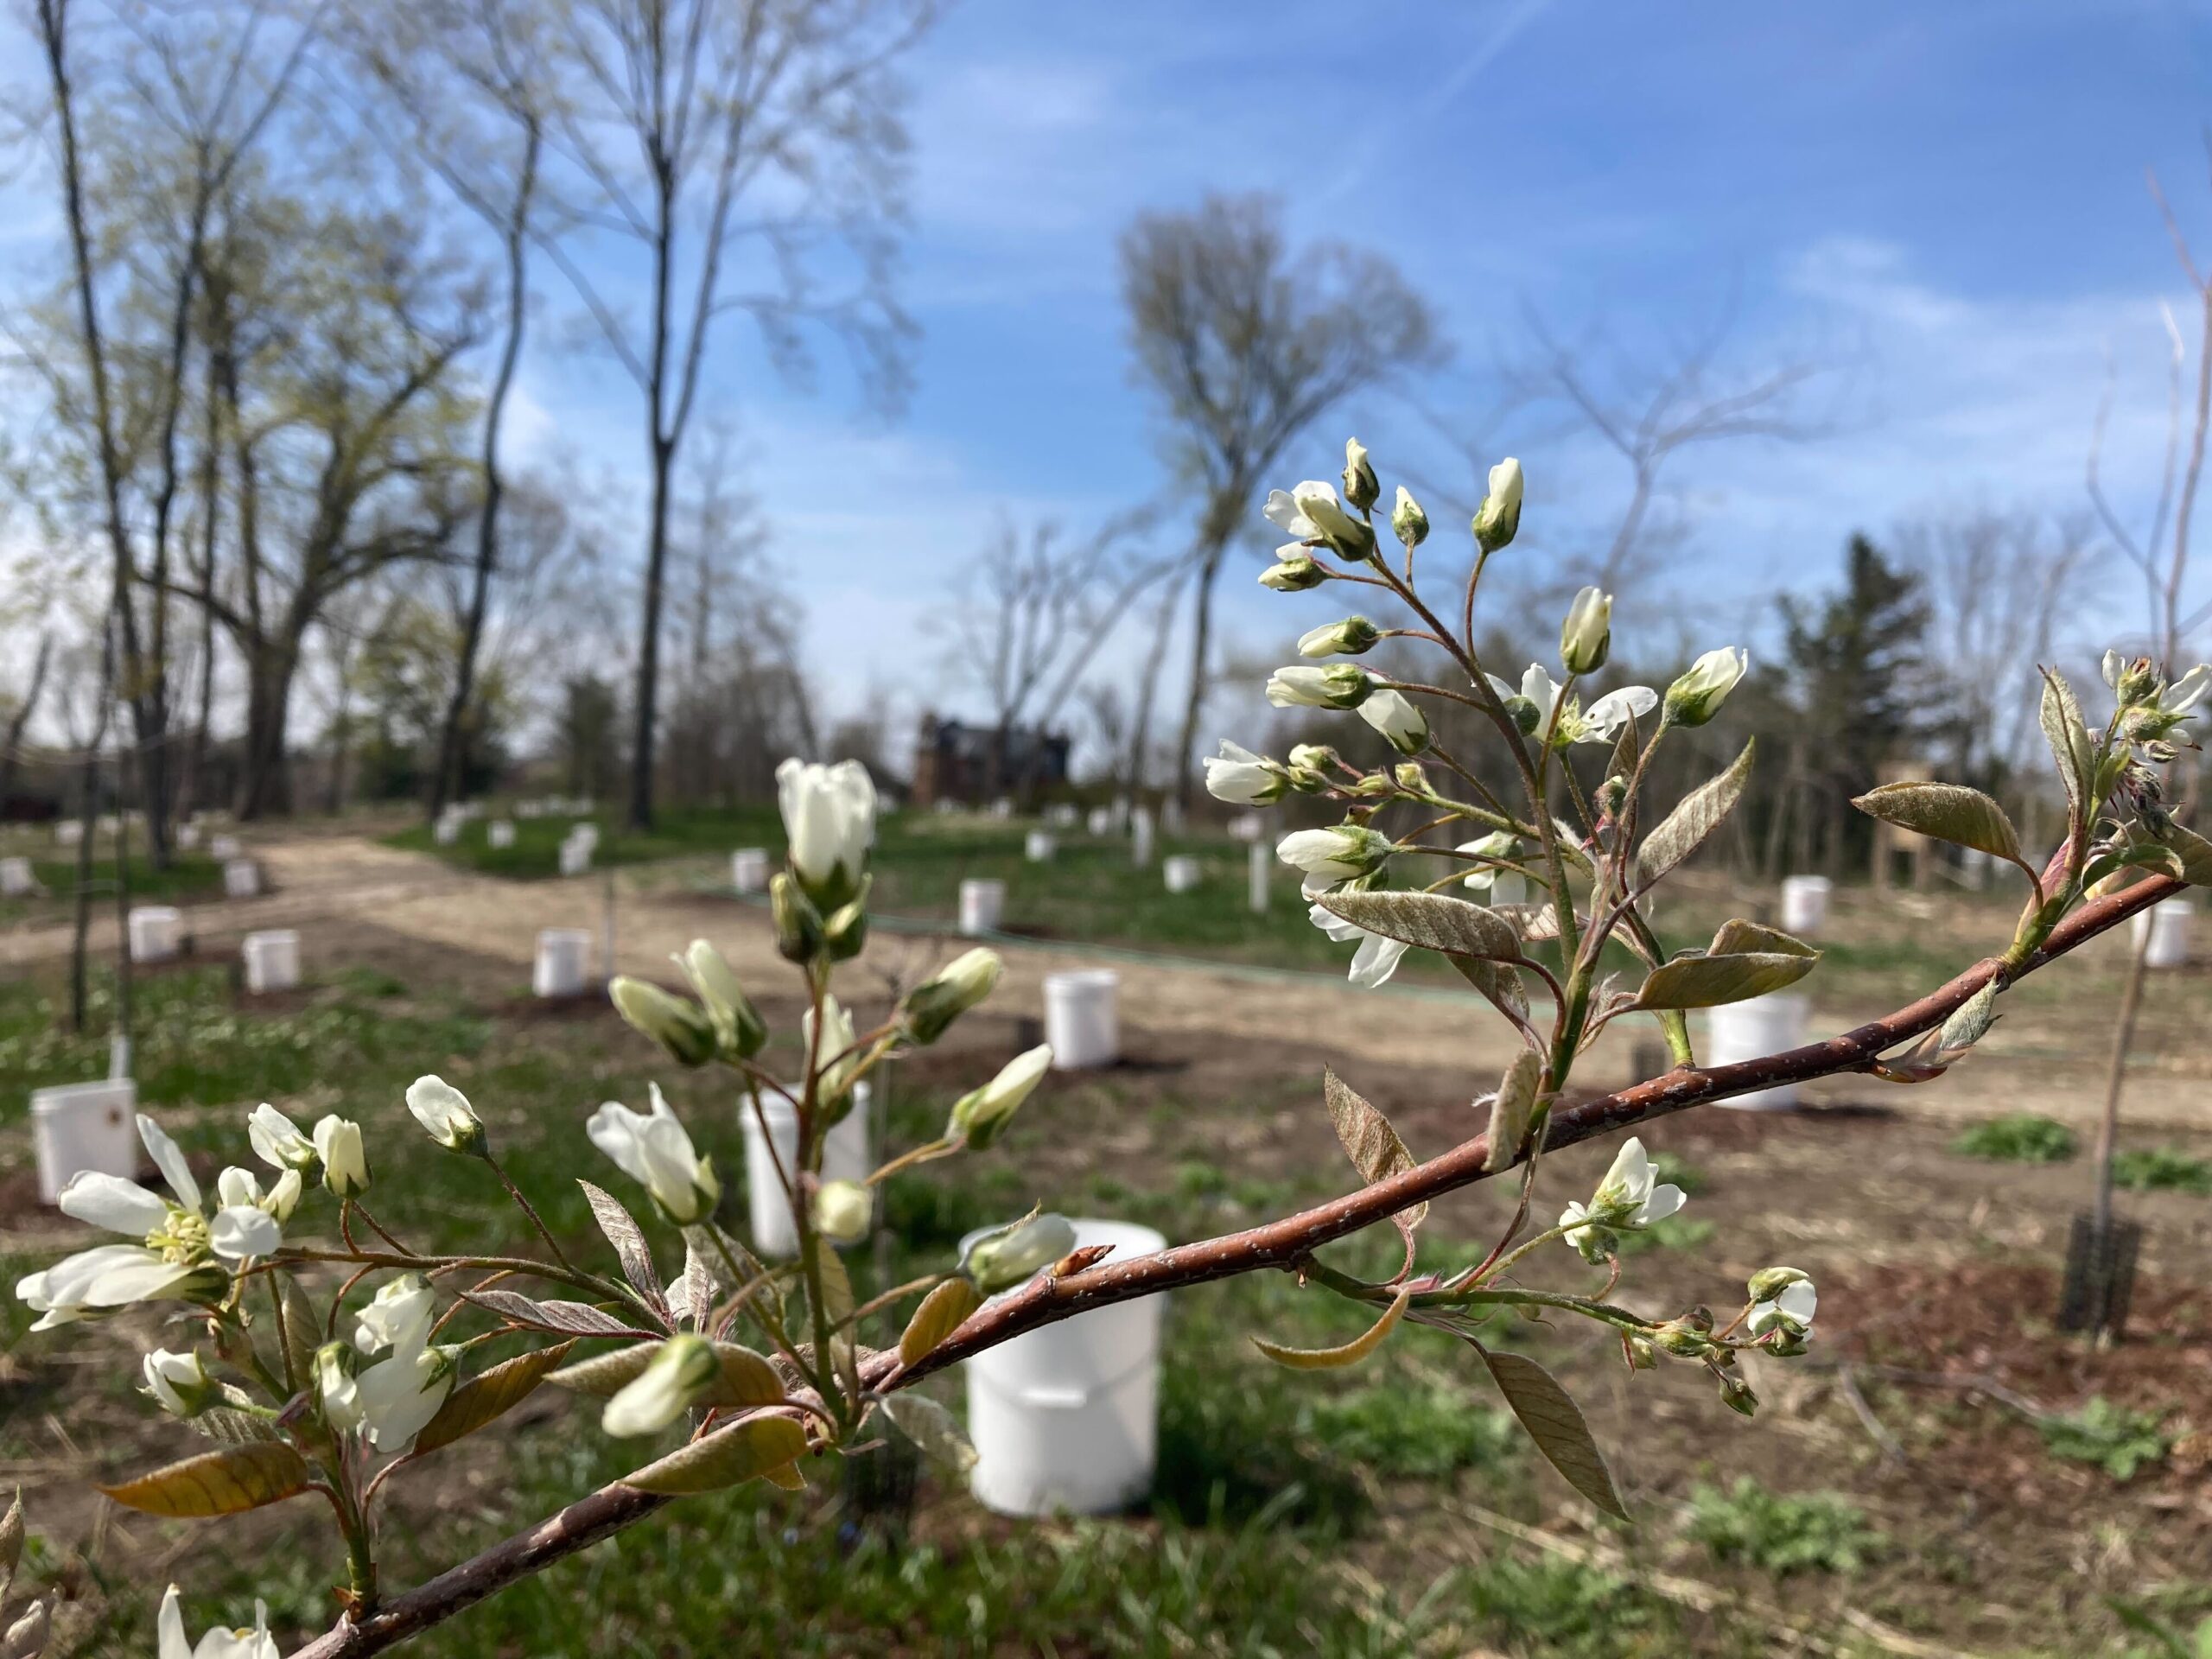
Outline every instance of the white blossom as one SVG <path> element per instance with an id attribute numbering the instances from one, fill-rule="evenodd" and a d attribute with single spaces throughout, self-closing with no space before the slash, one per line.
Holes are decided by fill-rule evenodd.
<path id="1" fill-rule="evenodd" d="M 1693 727 L 1708 722 L 1748 668 L 1748 652 L 1740 647 L 1722 647 L 1704 653 L 1669 687 L 1666 696 L 1667 716 L 1676 725 Z"/>
<path id="2" fill-rule="evenodd" d="M 1220 755 L 1204 760 L 1206 791 L 1217 799 L 1236 805 L 1267 805 L 1281 797 L 1287 785 L 1281 770 L 1267 759 L 1224 739 L 1220 745 Z"/>
<path id="3" fill-rule="evenodd" d="M 422 1274 L 407 1274 L 385 1283 L 355 1319 L 354 1346 L 364 1356 L 372 1356 L 388 1350 L 420 1351 L 427 1343 L 435 1322 L 435 1298 L 432 1287 Z"/>
<path id="4" fill-rule="evenodd" d="M 1510 832 L 1497 831 L 1457 847 L 1456 851 L 1484 859 L 1504 859 L 1512 857 L 1519 849 L 1518 839 Z M 1480 892 L 1491 891 L 1501 874 L 1506 874 L 1496 864 L 1484 864 L 1476 867 L 1462 878 L 1461 885 L 1465 889 Z"/>
<path id="5" fill-rule="evenodd" d="M 1347 975 L 1351 984 L 1362 988 L 1376 988 L 1391 978 L 1409 946 L 1406 943 L 1372 933 L 1343 918 L 1318 902 L 1309 908 L 1309 920 L 1333 941 L 1343 943 L 1359 941 Z"/>
<path id="6" fill-rule="evenodd" d="M 1310 707 L 1343 709 L 1357 707 L 1370 694 L 1374 678 L 1357 664 L 1339 663 L 1325 666 L 1290 665 L 1275 671 L 1264 686 L 1268 702 L 1278 708 Z"/>
<path id="7" fill-rule="evenodd" d="M 396 1348 L 391 1356 L 365 1369 L 353 1380 L 363 1427 L 378 1451 L 395 1454 L 404 1451 L 440 1409 L 454 1382 L 458 1350 L 442 1347 Z"/>
<path id="8" fill-rule="evenodd" d="M 148 1391 L 164 1410 L 178 1417 L 190 1418 L 204 1408 L 213 1384 L 196 1351 L 176 1352 L 157 1349 L 143 1356 L 142 1369 Z"/>
<path id="9" fill-rule="evenodd" d="M 980 1150 L 988 1147 L 1002 1130 L 1009 1119 L 1038 1085 L 1051 1064 L 1053 1052 L 1049 1045 L 1040 1045 L 1021 1053 L 1006 1064 L 988 1083 L 957 1099 L 950 1114 L 946 1131 L 947 1139 L 963 1139 L 970 1147 Z"/>
<path id="10" fill-rule="evenodd" d="M 258 1208 L 281 1224 L 289 1219 L 302 1195 L 304 1182 L 300 1168 L 287 1166 L 265 1192 L 256 1173 L 236 1165 L 225 1169 L 217 1179 L 217 1194 L 224 1209 Z"/>
<path id="11" fill-rule="evenodd" d="M 1510 543 L 1516 536 L 1522 509 L 1524 484 L 1522 467 L 1517 459 L 1509 457 L 1492 467 L 1487 478 L 1488 492 L 1474 517 L 1472 529 L 1483 552 L 1493 552 Z"/>
<path id="12" fill-rule="evenodd" d="M 276 1169 L 305 1169 L 317 1156 L 314 1144 L 290 1118 L 265 1102 L 250 1114 L 247 1121 L 249 1141 L 256 1156 Z"/>
<path id="13" fill-rule="evenodd" d="M 1386 858 L 1392 846 L 1388 838 L 1362 825 L 1342 824 L 1330 828 L 1293 831 L 1277 842 L 1277 857 L 1286 864 L 1330 880 L 1349 880 L 1368 874 Z"/>
<path id="14" fill-rule="evenodd" d="M 1571 1201 L 1560 1214 L 1560 1225 L 1567 1230 L 1567 1241 L 1593 1262 L 1608 1258 L 1613 1254 L 1615 1233 L 1624 1230 L 1639 1230 L 1680 1211 L 1686 1199 L 1681 1189 L 1674 1184 L 1655 1184 L 1654 1168 L 1639 1137 L 1630 1136 L 1624 1143 L 1587 1205 Z"/>
<path id="15" fill-rule="evenodd" d="M 168 1588 L 157 1615 L 157 1659 L 280 1659 L 280 1650 L 268 1630 L 266 1604 L 257 1599 L 255 1604 L 255 1626 L 251 1630 L 208 1629 L 196 1645 L 190 1643 L 183 1624 L 178 1586 L 172 1583 Z"/>
<path id="16" fill-rule="evenodd" d="M 865 766 L 851 759 L 828 766 L 791 758 L 779 764 L 776 774 L 780 810 L 789 842 L 791 864 L 810 893 L 831 894 L 840 903 L 856 890 L 873 843 L 877 800 L 874 786 Z"/>
<path id="17" fill-rule="evenodd" d="M 1540 664 L 1529 663 L 1517 689 L 1495 676 L 1484 677 L 1501 701 L 1520 696 L 1534 706 L 1536 715 L 1534 734 L 1559 747 L 1572 743 L 1611 743 L 1630 715 L 1640 717 L 1651 712 L 1659 703 L 1658 694 L 1650 688 L 1638 685 L 1624 687 L 1603 696 L 1586 709 L 1573 696 L 1561 702 L 1561 687 Z"/>
<path id="18" fill-rule="evenodd" d="M 689 1225 L 712 1212 L 721 1191 L 709 1158 L 699 1156 L 684 1126 L 671 1110 L 657 1083 L 649 1084 L 651 1112 L 641 1115 L 614 1101 L 605 1102 L 586 1123 L 586 1134 L 594 1147 L 645 1188 L 666 1216 L 679 1225 Z"/>
<path id="19" fill-rule="evenodd" d="M 1271 491 L 1262 509 L 1268 520 L 1300 543 L 1325 543 L 1342 557 L 1353 560 L 1363 559 L 1374 546 L 1373 532 L 1366 524 L 1345 510 L 1333 486 L 1323 480 L 1304 480 L 1289 492 Z"/>
<path id="20" fill-rule="evenodd" d="M 368 1189 L 370 1177 L 361 1128 L 357 1123 L 330 1114 L 317 1122 L 313 1136 L 315 1149 L 323 1166 L 323 1183 L 333 1194 L 341 1199 L 354 1197 Z"/>
<path id="21" fill-rule="evenodd" d="M 816 1012 L 810 1007 L 802 1014 L 802 1031 L 804 1052 L 813 1057 L 813 1063 L 818 1069 L 817 1100 L 825 1103 L 841 1100 L 849 1093 L 853 1079 L 865 1057 L 856 1046 L 856 1033 L 852 1018 L 833 995 L 823 995 L 817 1041 Z"/>
<path id="22" fill-rule="evenodd" d="M 407 1089 L 404 1100 L 410 1113 L 434 1140 L 448 1149 L 463 1152 L 480 1152 L 484 1141 L 483 1126 L 465 1095 L 435 1074 L 420 1077 Z"/>
<path id="23" fill-rule="evenodd" d="M 1747 1324 L 1755 1338 L 1779 1326 L 1800 1335 L 1808 1330 L 1814 1319 L 1818 1300 L 1815 1287 L 1808 1277 L 1783 1285 L 1773 1297 L 1754 1303 Z"/>
<path id="24" fill-rule="evenodd" d="M 817 1231 L 837 1243 L 850 1243 L 866 1236 L 874 1217 L 874 1199 L 870 1188 L 861 1183 L 849 1180 L 824 1181 L 815 1192 L 811 1212 Z"/>
<path id="25" fill-rule="evenodd" d="M 1429 725 L 1420 709 L 1406 696 L 1394 689 L 1379 688 L 1370 692 L 1357 706 L 1358 715 L 1386 739 L 1400 754 L 1414 755 L 1427 747 L 1429 738 Z"/>
<path id="26" fill-rule="evenodd" d="M 612 1437 L 634 1437 L 655 1433 L 676 1421 L 717 1376 L 721 1362 L 710 1341 L 696 1335 L 680 1334 L 662 1342 L 641 1373 L 609 1398 L 602 1414 L 601 1428 Z"/>

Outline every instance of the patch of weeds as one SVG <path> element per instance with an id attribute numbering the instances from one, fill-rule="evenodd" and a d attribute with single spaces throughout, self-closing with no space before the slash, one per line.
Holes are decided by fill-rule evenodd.
<path id="1" fill-rule="evenodd" d="M 1227 1178 L 1216 1164 L 1197 1160 L 1186 1160 L 1177 1164 L 1174 1170 L 1174 1184 L 1178 1193 L 1185 1198 L 1197 1198 L 1217 1197 L 1227 1190 Z"/>
<path id="2" fill-rule="evenodd" d="M 2140 1604 L 2107 1596 L 2107 1604 L 2130 1634 L 2149 1638 L 2152 1645 L 2146 1648 L 2132 1645 L 2126 1649 L 2127 1659 L 2212 1659 L 2212 1617 L 2198 1621 L 2192 1634 Z"/>
<path id="3" fill-rule="evenodd" d="M 1702 1482 L 1692 1491 L 1688 1534 L 1721 1562 L 1738 1562 L 1780 1577 L 1807 1570 L 1849 1575 L 1859 1572 L 1885 1547 L 1885 1536 L 1869 1525 L 1860 1507 L 1839 1493 L 1783 1494 L 1770 1492 L 1746 1475 L 1726 1491 Z"/>
<path id="4" fill-rule="evenodd" d="M 2114 1481 L 2126 1482 L 2145 1468 L 2164 1461 L 2172 1440 L 2159 1428 L 2165 1413 L 2130 1409 L 2098 1395 L 2073 1414 L 2044 1419 L 2038 1427 L 2047 1449 L 2058 1458 L 2095 1465 Z"/>
<path id="5" fill-rule="evenodd" d="M 959 1182 L 923 1176 L 894 1176 L 885 1187 L 884 1213 L 887 1226 L 910 1250 L 926 1251 L 934 1247 L 953 1248 L 969 1232 L 1014 1219 L 1029 1205 L 1020 1196 L 1021 1182 L 1019 1173 L 1000 1166 L 964 1173 Z"/>
<path id="6" fill-rule="evenodd" d="M 1631 1256 L 1653 1249 L 1695 1250 L 1709 1242 L 1717 1231 L 1717 1224 L 1708 1220 L 1675 1216 L 1663 1218 L 1645 1228 L 1622 1232 L 1618 1236 L 1618 1250 L 1624 1256 Z"/>
<path id="7" fill-rule="evenodd" d="M 2212 1160 L 2194 1157 L 2171 1147 L 2136 1148 L 2119 1153 L 2113 1159 L 2113 1179 L 2116 1185 L 2133 1191 L 2177 1191 L 2201 1196 L 2212 1196 Z"/>
<path id="8" fill-rule="evenodd" d="M 1495 1466 L 1516 1453 L 1522 1441 L 1521 1431 L 1509 1413 L 1492 1407 L 1474 1405 L 1464 1393 L 1446 1387 L 1379 1383 L 1310 1404 L 1301 1414 L 1307 1432 L 1335 1455 L 1383 1476 L 1441 1478 L 1462 1468 Z"/>
<path id="9" fill-rule="evenodd" d="M 2056 1163 L 2072 1159 L 2077 1149 L 2076 1136 L 2063 1123 L 2034 1114 L 2012 1114 L 1972 1126 L 1953 1141 L 1952 1151 L 1961 1155 L 1992 1160 L 2033 1163 Z"/>
<path id="10" fill-rule="evenodd" d="M 1547 1558 L 1531 1563 L 1500 1555 L 1465 1573 L 1466 1607 L 1477 1631 L 1511 1653 L 1568 1659 L 1632 1659 L 1683 1651 L 1675 1611 L 1662 1598 L 1609 1572 L 1573 1561 Z"/>
<path id="11" fill-rule="evenodd" d="M 1216 1527 L 1244 1523 L 1264 1510 L 1274 1510 L 1287 1522 L 1337 1531 L 1349 1529 L 1366 1516 L 1369 1500 L 1353 1470 L 1302 1448 L 1284 1426 L 1295 1420 L 1300 1402 L 1295 1383 L 1243 1357 L 1241 1338 L 1228 1351 L 1186 1316 L 1179 1322 L 1185 1339 L 1171 1341 L 1161 1378 L 1154 1508 L 1189 1525 Z"/>

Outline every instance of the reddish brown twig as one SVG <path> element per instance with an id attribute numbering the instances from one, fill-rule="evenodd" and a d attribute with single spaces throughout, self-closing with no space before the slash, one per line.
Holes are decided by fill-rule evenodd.
<path id="1" fill-rule="evenodd" d="M 1486 1140 L 1479 1135 L 1411 1170 L 1305 1211 L 1241 1232 L 1098 1265 L 1065 1278 L 1047 1278 L 979 1311 L 917 1364 L 899 1372 L 895 1354 L 880 1356 L 865 1380 L 872 1386 L 900 1387 L 1025 1332 L 1092 1308 L 1264 1268 L 1293 1268 L 1323 1245 L 1389 1218 L 1399 1211 L 1485 1179 Z M 2003 970 L 1991 957 L 1904 1009 L 1833 1038 L 1758 1059 L 1715 1067 L 1680 1069 L 1655 1080 L 1554 1111 L 1545 1146 L 1556 1149 L 1699 1104 L 1783 1084 L 1864 1070 L 1877 1055 L 1935 1027 Z M 296 1651 L 294 1659 L 361 1659 L 426 1630 L 524 1577 L 645 1518 L 667 1501 L 616 1482 L 387 1603 L 359 1624 L 344 1622 Z M 2157 876 L 2084 906 L 2057 925 L 2048 941 L 2011 976 L 2015 982 L 2183 888 L 2173 878 Z"/>

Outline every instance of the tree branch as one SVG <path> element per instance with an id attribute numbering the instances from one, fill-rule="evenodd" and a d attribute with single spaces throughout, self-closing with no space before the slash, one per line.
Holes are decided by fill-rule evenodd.
<path id="1" fill-rule="evenodd" d="M 1265 1268 L 1295 1269 L 1320 1247 L 1388 1219 L 1399 1211 L 1486 1179 L 1487 1137 L 1478 1136 L 1410 1170 L 1304 1211 L 1240 1232 L 1099 1265 L 1064 1278 L 1042 1277 L 1021 1292 L 981 1309 L 915 1366 L 901 1370 L 894 1352 L 873 1356 L 862 1376 L 870 1389 L 895 1389 L 1030 1331 L 1094 1308 Z M 1938 1026 L 2003 970 L 1991 957 L 1916 1002 L 1840 1035 L 1762 1058 L 1707 1068 L 1681 1068 L 1655 1080 L 1554 1110 L 1545 1147 L 1554 1150 L 1704 1103 L 1777 1084 L 1865 1070 L 1878 1055 Z M 668 1501 L 614 1482 L 399 1597 L 358 1624 L 345 1621 L 296 1651 L 294 1659 L 362 1659 L 427 1630 L 524 1577 L 645 1518 Z M 2156 876 L 2088 904 L 2057 925 L 2045 946 L 2021 965 L 2013 981 L 2069 953 L 2185 887 L 2175 878 Z"/>

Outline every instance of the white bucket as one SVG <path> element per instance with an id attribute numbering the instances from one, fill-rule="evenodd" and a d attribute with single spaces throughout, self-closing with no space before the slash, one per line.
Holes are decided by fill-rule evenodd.
<path id="1" fill-rule="evenodd" d="M 1011 798 L 1001 797 L 990 803 L 989 816 L 997 820 L 1007 820 L 1014 816 L 1015 804 Z"/>
<path id="2" fill-rule="evenodd" d="M 1053 1069 L 1064 1071 L 1090 1069 L 1110 1065 L 1120 1058 L 1117 1003 L 1118 976 L 1110 970 L 1093 969 L 1048 975 L 1044 982 L 1046 1037 L 1053 1052 Z"/>
<path id="3" fill-rule="evenodd" d="M 1833 884 L 1828 878 L 1816 874 L 1786 877 L 1781 887 L 1781 925 L 1783 931 L 1803 938 L 1817 935 L 1826 926 Z"/>
<path id="4" fill-rule="evenodd" d="M 587 928 L 556 928 L 540 931 L 537 936 L 532 981 L 533 993 L 541 999 L 579 995 L 588 988 L 592 949 L 592 934 Z"/>
<path id="5" fill-rule="evenodd" d="M 745 1141 L 749 1219 L 755 1250 L 763 1258 L 788 1260 L 798 1253 L 796 1223 L 777 1167 L 791 1174 L 798 1146 L 796 1107 L 779 1095 L 766 1094 L 760 1097 L 761 1114 L 756 1116 L 749 1100 L 741 1101 L 738 1110 Z M 870 1086 L 866 1081 L 855 1084 L 850 1110 L 828 1133 L 823 1143 L 821 1174 L 823 1180 L 865 1181 L 873 1170 L 869 1136 Z M 768 1141 L 763 1141 L 761 1117 L 766 1116 Z M 771 1160 L 766 1148 L 772 1143 L 775 1157 Z"/>
<path id="6" fill-rule="evenodd" d="M 63 847 L 74 848 L 80 844 L 83 837 L 83 828 L 81 820 L 73 818 L 58 820 L 55 825 L 56 843 Z"/>
<path id="7" fill-rule="evenodd" d="M 155 963 L 175 959 L 181 950 L 181 914 L 175 907 L 150 906 L 133 907 L 129 913 L 128 926 L 130 959 L 137 963 Z"/>
<path id="8" fill-rule="evenodd" d="M 257 896 L 262 892 L 262 877 L 258 861 L 251 858 L 240 856 L 228 860 L 224 865 L 224 882 L 226 896 L 232 898 L 251 898 Z"/>
<path id="9" fill-rule="evenodd" d="M 1001 921 L 1005 895 L 1005 882 L 994 879 L 972 878 L 962 880 L 959 890 L 959 931 L 964 935 L 974 937 L 997 931 Z"/>
<path id="10" fill-rule="evenodd" d="M 490 822 L 486 828 L 486 842 L 488 847 L 496 849 L 512 849 L 516 841 L 516 826 L 512 820 L 501 819 Z"/>
<path id="11" fill-rule="evenodd" d="M 2190 932 L 2194 907 L 2187 897 L 2177 897 L 2164 900 L 2132 918 L 2133 938 L 2139 949 L 2147 931 L 2149 944 L 2145 951 L 2145 967 L 2164 969 L 2183 966 L 2190 958 Z"/>
<path id="12" fill-rule="evenodd" d="M 277 929 L 248 933 L 242 943 L 246 986 L 250 992 L 259 994 L 296 988 L 300 981 L 299 935 L 294 929 Z"/>
<path id="13" fill-rule="evenodd" d="M 566 838 L 595 851 L 601 838 L 600 828 L 595 822 L 587 820 L 573 824 Z"/>
<path id="14" fill-rule="evenodd" d="M 176 826 L 175 832 L 175 845 L 181 849 L 188 850 L 194 849 L 199 845 L 202 833 L 200 826 L 190 822 Z"/>
<path id="15" fill-rule="evenodd" d="M 1007 1515 L 1094 1514 L 1116 1511 L 1143 1497 L 1151 1486 L 1155 1469 L 1162 1297 L 1157 1295 L 1103 1306 L 1020 1335 L 967 1361 L 968 1428 L 978 1458 L 970 1477 L 971 1492 L 988 1509 Z M 1113 1220 L 1078 1219 L 1074 1222 L 1077 1247 L 1111 1243 L 1114 1262 L 1164 1249 L 1165 1238 L 1150 1229 Z"/>
<path id="16" fill-rule="evenodd" d="M 563 877 L 575 877 L 587 874 L 591 868 L 594 849 L 591 844 L 571 837 L 563 841 L 558 849 L 558 868 Z"/>
<path id="17" fill-rule="evenodd" d="M 1095 837 L 1105 837 L 1113 832 L 1115 821 L 1113 810 L 1109 806 L 1092 807 L 1087 815 L 1085 825 L 1089 834 Z"/>
<path id="18" fill-rule="evenodd" d="M 1809 1007 L 1808 998 L 1799 994 L 1777 992 L 1710 1009 L 1703 1064 L 1711 1066 L 1751 1060 L 1802 1045 Z M 1744 1110 L 1793 1110 L 1798 1103 L 1796 1084 L 1790 1083 L 1719 1102 L 1720 1105 Z"/>
<path id="19" fill-rule="evenodd" d="M 242 852 L 241 843 L 236 836 L 229 835 L 218 835 L 210 839 L 209 852 L 212 858 L 219 863 L 226 863 L 239 857 Z"/>
<path id="20" fill-rule="evenodd" d="M 139 1142 L 135 1126 L 137 1097 L 134 1080 L 125 1078 L 50 1087 L 32 1091 L 30 1111 L 41 1200 L 52 1205 L 72 1175 L 88 1170 L 131 1180 L 137 1173 Z"/>
<path id="21" fill-rule="evenodd" d="M 768 854 L 766 849 L 759 848 L 746 848 L 734 850 L 730 857 L 733 889 L 741 895 L 766 892 L 768 885 L 770 870 Z"/>
<path id="22" fill-rule="evenodd" d="M 1027 833 L 1025 839 L 1025 859 L 1031 863 L 1047 863 L 1052 861 L 1057 851 L 1057 840 L 1051 833 L 1041 830 L 1033 830 Z"/>
<path id="23" fill-rule="evenodd" d="M 1200 886 L 1201 867 L 1198 859 L 1190 855 L 1172 855 L 1163 861 L 1162 868 L 1166 892 L 1178 894 L 1188 893 Z"/>
<path id="24" fill-rule="evenodd" d="M 1154 854 L 1155 830 L 1154 816 L 1148 809 L 1139 806 L 1131 812 L 1130 823 L 1133 863 L 1141 867 L 1149 865 L 1153 861 Z"/>
<path id="25" fill-rule="evenodd" d="M 1262 844 L 1255 843 L 1248 849 L 1248 905 L 1253 914 L 1265 914 L 1268 909 L 1273 858 L 1269 849 Z"/>
<path id="26" fill-rule="evenodd" d="M 435 843 L 441 846 L 451 846 L 458 843 L 461 825 L 461 819 L 449 812 L 439 817 L 434 823 L 433 832 Z"/>
<path id="27" fill-rule="evenodd" d="M 0 896 L 18 897 L 28 895 L 35 891 L 36 882 L 31 859 L 22 856 L 0 857 Z"/>
<path id="28" fill-rule="evenodd" d="M 1078 810 L 1072 802 L 1058 802 L 1051 804 L 1046 809 L 1045 818 L 1049 824 L 1060 829 L 1073 829 L 1078 822 Z"/>
<path id="29" fill-rule="evenodd" d="M 1262 841 L 1265 830 L 1265 819 L 1257 812 L 1244 812 L 1235 816 L 1229 821 L 1228 832 L 1234 840 L 1255 844 Z"/>

